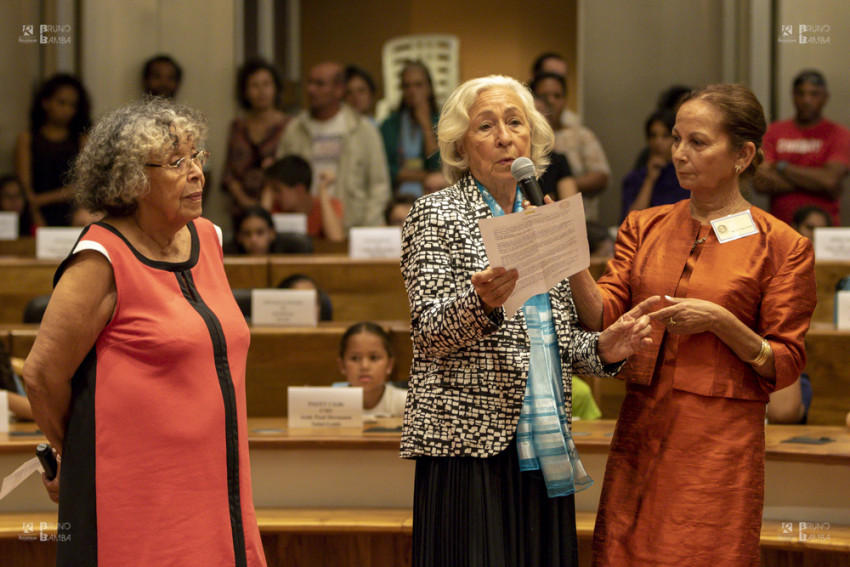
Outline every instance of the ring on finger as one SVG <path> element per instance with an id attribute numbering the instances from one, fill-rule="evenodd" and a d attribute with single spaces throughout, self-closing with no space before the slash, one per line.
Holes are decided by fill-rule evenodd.
<path id="1" fill-rule="evenodd" d="M 670 326 L 674 326 L 678 323 L 674 320 L 673 316 L 671 316 L 668 321 L 668 325 Z"/>

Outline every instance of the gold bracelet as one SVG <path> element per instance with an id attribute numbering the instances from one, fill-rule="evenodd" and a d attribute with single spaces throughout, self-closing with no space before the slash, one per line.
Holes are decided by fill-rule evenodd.
<path id="1" fill-rule="evenodd" d="M 765 364 L 769 357 L 772 350 L 767 340 L 763 338 L 760 350 L 753 360 L 749 361 L 748 363 L 754 366 L 759 367 Z"/>

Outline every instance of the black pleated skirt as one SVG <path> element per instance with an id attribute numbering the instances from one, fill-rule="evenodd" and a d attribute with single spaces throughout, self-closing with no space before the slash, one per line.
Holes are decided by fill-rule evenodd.
<path id="1" fill-rule="evenodd" d="M 461 457 L 419 457 L 415 472 L 413 542 L 413 567 L 573 567 L 578 566 L 574 495 L 549 499 L 541 471 L 520 472 L 516 445 L 513 441 L 504 452 L 491 458 L 483 459 Z"/>

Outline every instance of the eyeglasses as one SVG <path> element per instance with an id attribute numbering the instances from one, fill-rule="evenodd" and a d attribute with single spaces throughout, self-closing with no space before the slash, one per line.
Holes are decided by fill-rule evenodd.
<path id="1" fill-rule="evenodd" d="M 160 164 L 146 163 L 145 166 L 150 167 L 158 167 L 167 169 L 182 175 L 187 173 L 190 169 L 193 162 L 197 162 L 202 169 L 208 159 L 210 154 L 209 151 L 204 150 L 200 150 L 190 157 L 183 157 L 170 164 Z"/>

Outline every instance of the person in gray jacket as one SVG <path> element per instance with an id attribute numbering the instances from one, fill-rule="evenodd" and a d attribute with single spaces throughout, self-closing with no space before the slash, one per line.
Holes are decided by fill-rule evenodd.
<path id="1" fill-rule="evenodd" d="M 340 63 L 326 62 L 315 66 L 309 72 L 307 86 L 309 109 L 301 112 L 288 126 L 278 149 L 278 158 L 292 153 L 300 155 L 310 162 L 314 172 L 314 182 L 326 173 L 336 179 L 331 188 L 331 194 L 343 202 L 345 227 L 383 226 L 383 212 L 390 197 L 390 180 L 381 137 L 374 125 L 365 117 L 354 111 L 342 102 L 345 94 L 344 69 Z"/>
<path id="2" fill-rule="evenodd" d="M 608 376 L 619 371 L 625 358 L 649 342 L 649 313 L 659 298 L 649 298 L 600 334 L 586 331 L 579 324 L 567 279 L 530 300 L 517 312 L 507 312 L 503 307 L 520 277 L 516 270 L 489 265 L 477 220 L 521 210 L 522 196 L 510 172 L 513 159 L 528 156 L 542 173 L 555 137 L 545 118 L 536 110 L 529 90 L 512 78 L 493 76 L 465 82 L 449 97 L 438 123 L 438 140 L 445 177 L 455 185 L 417 199 L 404 225 L 401 265 L 411 307 L 413 358 L 402 434 L 401 457 L 417 459 L 414 490 L 413 567 L 455 565 L 491 567 L 577 566 L 574 493 L 593 483 L 583 467 L 570 434 L 572 373 Z"/>

